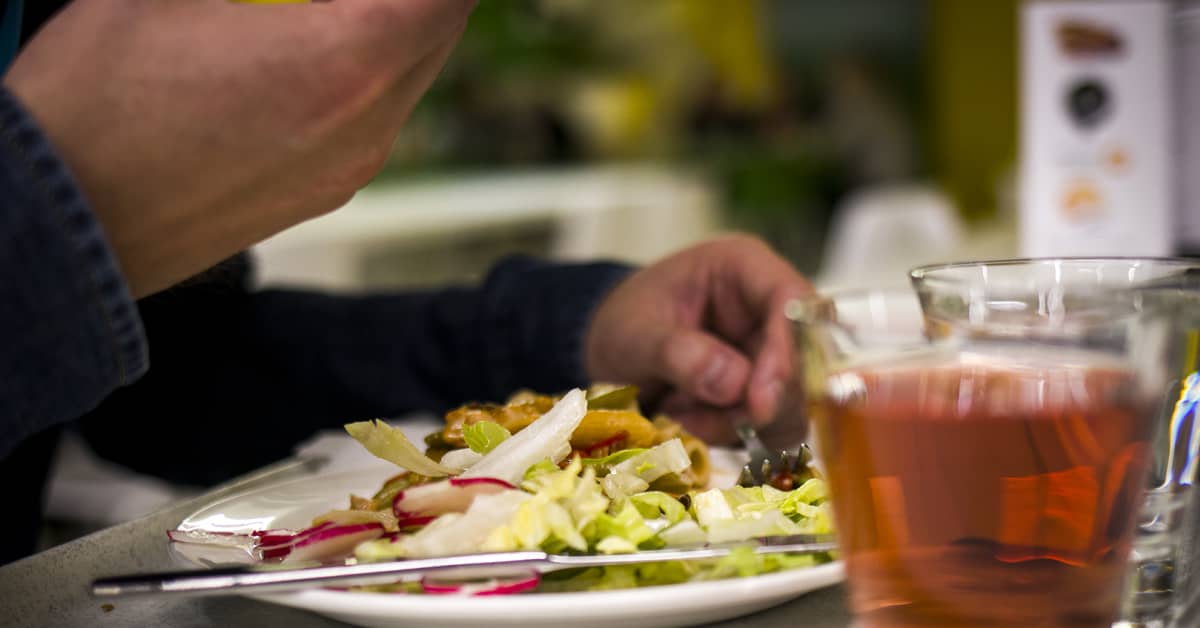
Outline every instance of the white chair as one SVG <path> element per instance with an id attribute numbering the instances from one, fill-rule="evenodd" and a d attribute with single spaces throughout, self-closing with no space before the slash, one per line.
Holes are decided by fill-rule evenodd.
<path id="1" fill-rule="evenodd" d="M 960 249 L 964 238 L 964 225 L 950 200 L 933 186 L 912 183 L 873 187 L 853 194 L 836 210 L 830 230 L 817 283 L 821 288 L 880 287 L 908 284 L 907 271 L 917 265 L 947 260 Z"/>

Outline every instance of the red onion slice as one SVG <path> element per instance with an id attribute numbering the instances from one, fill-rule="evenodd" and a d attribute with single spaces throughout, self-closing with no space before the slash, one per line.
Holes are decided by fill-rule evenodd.
<path id="1" fill-rule="evenodd" d="M 427 575 L 420 580 L 423 592 L 430 594 L 447 595 L 482 596 L 515 594 L 533 590 L 540 582 L 540 573 L 531 569 L 527 574 L 503 578 L 465 581 L 448 579 L 444 580 L 439 580 L 436 575 Z"/>

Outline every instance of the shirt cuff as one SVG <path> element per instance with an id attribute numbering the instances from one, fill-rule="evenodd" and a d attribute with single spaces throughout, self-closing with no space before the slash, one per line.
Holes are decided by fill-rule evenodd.
<path id="1" fill-rule="evenodd" d="M 0 86 L 0 305 L 0 339 L 6 337 L 6 350 L 0 353 L 0 396 L 11 402 L 8 409 L 0 408 L 0 458 L 20 440 L 55 423 L 72 420 L 92 408 L 117 387 L 128 384 L 146 372 L 149 362 L 146 338 L 137 308 L 102 229 L 77 183 L 35 121 L 11 93 Z"/>

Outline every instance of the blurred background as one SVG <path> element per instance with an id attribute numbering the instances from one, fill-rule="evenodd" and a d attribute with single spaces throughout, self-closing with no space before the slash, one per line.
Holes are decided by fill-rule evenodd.
<path id="1" fill-rule="evenodd" d="M 450 64 L 409 121 L 384 172 L 344 210 L 293 229 L 257 247 L 261 282 L 351 291 L 473 279 L 497 258 L 517 251 L 572 259 L 605 257 L 644 263 L 714 233 L 734 229 L 758 233 L 806 273 L 826 283 L 905 281 L 903 270 L 915 263 L 947 259 L 965 248 L 998 256 L 1013 254 L 1010 191 L 1016 140 L 1016 0 L 656 0 L 492 0 L 480 3 Z"/>
<path id="2" fill-rule="evenodd" d="M 1016 149 L 1017 0 L 489 0 L 480 3 L 456 52 L 403 131 L 385 171 L 342 210 L 290 229 L 255 248 L 260 283 L 348 292 L 472 281 L 503 255 L 525 253 L 563 258 L 612 258 L 641 264 L 728 229 L 755 232 L 820 284 L 905 283 L 905 269 L 915 264 L 959 257 L 998 257 L 1015 253 L 1011 185 Z M 50 543 L 146 513 L 188 492 L 98 459 L 76 435 L 68 435 L 59 455 L 49 492 Z"/>
<path id="3" fill-rule="evenodd" d="M 1200 108 L 1200 67 L 1200 0 L 1062 0 L 487 0 L 480 3 L 450 63 L 408 122 L 383 173 L 343 209 L 280 234 L 255 248 L 260 283 L 351 292 L 475 280 L 498 258 L 518 252 L 568 259 L 612 258 L 641 264 L 723 231 L 740 230 L 760 235 L 822 288 L 907 283 L 906 269 L 925 262 L 1008 257 L 1027 252 L 1030 232 L 1064 251 L 1146 255 L 1171 253 L 1171 249 L 1132 249 L 1131 233 L 1169 232 L 1171 212 L 1192 216 L 1193 249 L 1200 252 L 1200 181 L 1172 208 L 1167 138 L 1169 100 L 1178 97 L 1180 121 Z M 182 489 L 139 477 L 94 458 L 80 442 L 68 439 L 51 483 L 49 515 L 64 521 L 86 512 L 89 526 L 108 525 L 148 511 L 180 495 Z M 1200 169 L 1200 133 L 1179 127 L 1179 169 Z M 1019 162 L 1043 180 L 1018 194 Z M 1167 88 L 1172 66 L 1182 92 Z M 1169 47 L 1177 47 L 1179 66 L 1168 63 Z"/>

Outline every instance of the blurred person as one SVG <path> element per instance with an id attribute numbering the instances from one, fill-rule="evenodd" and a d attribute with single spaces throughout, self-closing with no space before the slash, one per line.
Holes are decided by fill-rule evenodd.
<path id="1" fill-rule="evenodd" d="M 499 399 L 522 387 L 552 392 L 598 380 L 638 384 L 645 402 L 672 414 L 708 440 L 727 440 L 732 411 L 766 425 L 790 402 L 790 340 L 781 305 L 809 289 L 803 278 L 759 241 L 738 235 L 703 243 L 639 270 L 611 263 L 558 264 L 518 257 L 498 264 L 481 284 L 422 292 L 345 296 L 281 290 L 252 291 L 248 259 L 237 251 L 275 232 L 341 205 L 379 170 L 400 127 L 438 72 L 464 28 L 472 3 L 458 0 L 364 0 L 258 7 L 205 0 L 93 0 L 69 3 L 28 41 L 4 75 L 0 92 L 0 277 L 0 462 L 11 495 L 0 564 L 32 552 L 36 539 L 44 480 L 62 425 L 74 422 L 100 455 L 138 470 L 189 484 L 211 484 L 284 456 L 311 431 L 341 422 L 449 407 L 470 399 Z M 14 0 L 7 1 L 0 37 L 13 34 Z"/>

